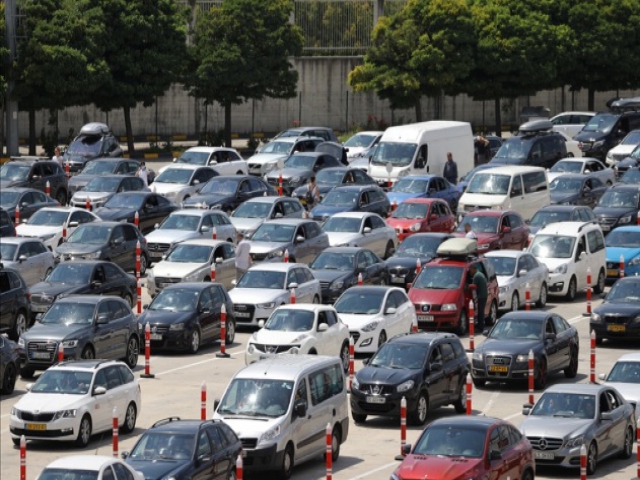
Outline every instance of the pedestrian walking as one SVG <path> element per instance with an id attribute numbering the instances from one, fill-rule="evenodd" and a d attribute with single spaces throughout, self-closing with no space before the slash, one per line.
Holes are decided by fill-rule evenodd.
<path id="1" fill-rule="evenodd" d="M 61 153 L 60 147 L 56 146 L 54 150 L 54 155 L 51 159 L 57 162 L 58 162 L 61 167 L 64 168 L 64 159 Z"/>
<path id="2" fill-rule="evenodd" d="M 445 164 L 443 171 L 443 177 L 448 181 L 453 184 L 457 184 L 458 172 L 457 165 L 453 159 L 452 153 L 448 151 L 447 156 L 447 161 Z"/>
<path id="3" fill-rule="evenodd" d="M 475 287 L 477 302 L 476 314 L 477 314 L 477 331 L 482 332 L 484 329 L 484 316 L 488 295 L 487 280 L 483 273 L 478 270 L 476 264 L 473 264 L 468 268 L 472 278 L 472 283 Z M 468 320 L 473 322 L 473 319 Z"/>
<path id="4" fill-rule="evenodd" d="M 320 195 L 318 187 L 316 183 L 316 176 L 311 176 L 309 180 L 308 188 L 305 199 L 306 205 L 308 210 L 311 210 L 320 200 Z"/>
<path id="5" fill-rule="evenodd" d="M 242 276 L 250 267 L 252 262 L 250 252 L 250 243 L 245 238 L 243 233 L 239 232 L 237 234 L 237 243 L 235 251 L 236 280 L 239 281 Z"/>
<path id="6" fill-rule="evenodd" d="M 146 186 L 147 185 L 148 187 L 148 176 L 146 168 L 146 165 L 144 161 L 142 161 L 138 170 L 136 174 L 136 176 L 137 176 L 143 180 Z"/>

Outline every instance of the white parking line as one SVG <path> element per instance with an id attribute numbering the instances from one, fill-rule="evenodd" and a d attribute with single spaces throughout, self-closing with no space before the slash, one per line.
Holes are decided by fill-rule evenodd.
<path id="1" fill-rule="evenodd" d="M 496 390 L 498 391 L 493 392 L 487 403 L 481 413 L 485 414 L 490 410 L 497 399 L 502 392 L 500 390 Z"/>
<path id="2" fill-rule="evenodd" d="M 359 480 L 367 477 L 382 470 L 386 469 L 395 465 L 399 464 L 399 462 L 393 462 L 381 466 L 377 468 L 364 473 L 350 479 L 348 480 Z"/>
<path id="3" fill-rule="evenodd" d="M 215 361 L 224 359 L 217 357 L 213 357 L 215 358 L 210 358 L 197 362 L 185 365 L 168 370 L 158 373 L 154 373 L 155 377 L 166 374 L 171 373 L 207 363 Z M 234 356 L 236 355 L 243 354 L 246 350 L 242 350 L 237 352 L 231 353 L 230 356 Z M 144 380 L 144 378 L 140 378 L 139 380 Z"/>

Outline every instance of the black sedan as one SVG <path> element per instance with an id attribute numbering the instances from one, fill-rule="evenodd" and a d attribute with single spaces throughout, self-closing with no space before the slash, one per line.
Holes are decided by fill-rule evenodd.
<path id="1" fill-rule="evenodd" d="M 620 175 L 619 182 L 625 184 L 640 184 L 640 167 L 634 166 L 628 169 Z"/>
<path id="2" fill-rule="evenodd" d="M 174 479 L 202 479 L 209 478 L 230 479 L 235 478 L 235 461 L 242 450 L 241 441 L 230 427 L 218 420 L 182 420 L 176 416 L 159 421 L 145 431 L 130 453 L 123 451 L 122 456 L 128 465 L 142 473 L 147 480 Z M 220 473 L 214 477 L 210 476 L 212 472 Z"/>
<path id="3" fill-rule="evenodd" d="M 181 283 L 172 285 L 162 290 L 145 309 L 144 313 L 139 318 L 139 326 L 141 335 L 144 331 L 145 325 L 149 323 L 151 330 L 151 348 L 186 351 L 193 354 L 197 352 L 203 342 L 212 342 L 221 338 L 221 308 L 224 303 L 227 312 L 226 329 L 226 345 L 232 344 L 235 337 L 235 321 L 233 317 L 233 304 L 224 286 L 217 283 L 197 282 L 199 283 Z"/>
<path id="4" fill-rule="evenodd" d="M 316 183 L 318 188 L 319 194 L 321 198 L 332 189 L 338 186 L 347 185 L 367 185 L 377 183 L 368 174 L 357 168 L 351 167 L 332 167 L 319 171 L 316 177 Z M 307 184 L 295 189 L 291 196 L 299 199 L 303 205 L 306 205 L 306 200 L 309 189 L 309 185 Z"/>
<path id="5" fill-rule="evenodd" d="M 611 230 L 619 226 L 629 225 L 633 225 L 637 224 L 638 212 L 640 209 L 640 186 L 636 184 L 634 185 L 617 185 L 610 187 L 600 200 L 594 210 L 594 212 L 603 231 L 606 235 Z"/>
<path id="6" fill-rule="evenodd" d="M 13 222 L 15 222 L 16 206 L 19 206 L 20 216 L 21 221 L 26 220 L 39 210 L 44 207 L 61 206 L 58 202 L 40 191 L 32 188 L 16 188 L 4 188 L 0 189 L 0 206 L 6 211 Z"/>
<path id="7" fill-rule="evenodd" d="M 579 174 L 563 174 L 556 178 L 550 182 L 551 204 L 579 205 L 594 206 L 606 191 L 607 187 L 600 179 L 595 176 L 591 176 Z"/>
<path id="8" fill-rule="evenodd" d="M 401 243 L 393 256 L 389 257 L 386 261 L 390 276 L 390 284 L 406 288 L 415 280 L 418 261 L 421 267 L 427 263 L 436 256 L 437 247 L 443 242 L 455 236 L 443 233 L 417 233 L 408 237 Z"/>
<path id="9" fill-rule="evenodd" d="M 133 275 L 129 275 L 117 265 L 109 261 L 91 260 L 77 260 L 72 262 L 63 262 L 57 265 L 49 276 L 43 281 L 32 286 L 29 291 L 33 315 L 46 312 L 51 305 L 58 297 L 73 294 L 116 295 L 124 299 L 130 307 L 134 306 L 137 298 L 136 279 Z"/>
<path id="10" fill-rule="evenodd" d="M 510 312 L 500 318 L 490 331 L 486 332 L 487 339 L 475 349 L 472 358 L 472 379 L 476 387 L 483 387 L 487 381 L 506 382 L 528 380 L 528 355 L 531 350 L 534 355 L 534 385 L 536 389 L 544 389 L 549 374 L 563 369 L 566 378 L 575 378 L 578 369 L 579 339 L 577 330 L 558 314 L 540 311 L 532 312 Z"/>
<path id="11" fill-rule="evenodd" d="M 370 250 L 358 247 L 334 247 L 326 249 L 316 257 L 309 267 L 320 282 L 323 303 L 333 304 L 347 288 L 358 283 L 358 278 L 361 273 L 364 284 L 370 284 L 385 285 L 389 283 L 389 275 L 386 263 Z"/>
<path id="12" fill-rule="evenodd" d="M 134 222 L 136 211 L 139 216 L 139 230 L 144 234 L 151 232 L 156 224 L 160 223 L 172 212 L 179 209 L 179 207 L 164 197 L 155 193 L 149 192 L 124 192 L 117 194 L 107 201 L 103 207 L 97 209 L 94 213 L 99 216 L 102 220 Z"/>
<path id="13" fill-rule="evenodd" d="M 8 395 L 13 393 L 17 378 L 18 372 L 20 368 L 19 351 L 16 343 L 3 336 L 0 336 L 0 393 Z"/>
<path id="14" fill-rule="evenodd" d="M 277 195 L 276 189 L 266 183 L 263 179 L 249 175 L 219 176 L 212 179 L 202 188 L 198 194 L 188 198 L 183 203 L 183 208 L 207 208 L 221 210 L 229 213 L 236 209 L 242 203 L 251 198 L 266 196 L 273 196 Z"/>
<path id="15" fill-rule="evenodd" d="M 594 309 L 590 321 L 590 331 L 596 331 L 596 343 L 601 344 L 604 339 L 640 339 L 640 324 L 637 320 L 640 316 L 640 277 L 632 277 L 620 278 L 606 295 L 602 304 Z"/>

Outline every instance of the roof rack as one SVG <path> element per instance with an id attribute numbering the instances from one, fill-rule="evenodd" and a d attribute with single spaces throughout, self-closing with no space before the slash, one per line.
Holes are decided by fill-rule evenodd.
<path id="1" fill-rule="evenodd" d="M 553 128 L 553 124 L 548 120 L 535 120 L 522 124 L 519 128 L 517 134 L 519 136 L 531 136 L 554 133 Z"/>
<path id="2" fill-rule="evenodd" d="M 437 249 L 437 257 L 451 257 L 464 258 L 464 259 L 477 257 L 478 243 L 476 239 L 460 238 L 451 238 L 441 243 Z"/>
<path id="3" fill-rule="evenodd" d="M 580 232 L 584 229 L 583 228 L 591 224 L 595 224 L 599 225 L 599 222 L 596 220 L 589 220 L 591 221 L 583 222 L 585 223 L 578 228 L 578 232 Z"/>
<path id="4" fill-rule="evenodd" d="M 154 423 L 151 427 L 152 428 L 170 423 L 175 421 L 179 421 L 182 419 L 179 417 L 168 417 L 164 419 L 162 419 Z"/>
<path id="5" fill-rule="evenodd" d="M 610 110 L 615 111 L 621 112 L 628 111 L 640 111 L 640 97 L 633 97 L 626 99 L 622 98 L 607 102 Z"/>

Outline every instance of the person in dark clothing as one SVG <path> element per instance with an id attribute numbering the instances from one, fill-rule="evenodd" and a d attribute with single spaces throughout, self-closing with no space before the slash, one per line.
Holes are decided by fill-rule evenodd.
<path id="1" fill-rule="evenodd" d="M 476 165 L 483 164 L 487 162 L 489 158 L 490 146 L 490 142 L 483 136 L 479 134 L 474 141 L 476 153 Z"/>
<path id="2" fill-rule="evenodd" d="M 477 328 L 480 333 L 484 330 L 484 314 L 488 296 L 487 280 L 483 273 L 478 270 L 476 265 L 474 263 L 468 268 L 471 275 L 471 281 L 476 290 L 477 302 L 476 315 L 477 313 Z M 470 321 L 474 321 L 471 318 Z"/>
<path id="3" fill-rule="evenodd" d="M 457 182 L 458 176 L 458 172 L 457 165 L 453 159 L 452 153 L 448 151 L 447 156 L 447 161 L 445 164 L 443 171 L 443 177 L 451 183 L 455 185 Z"/>

